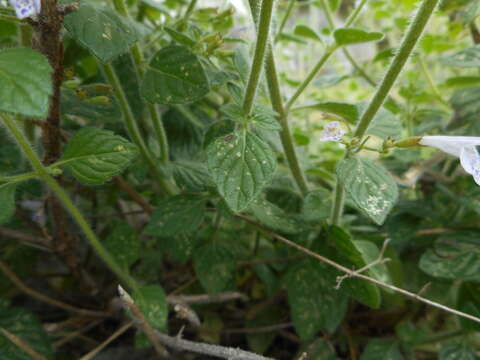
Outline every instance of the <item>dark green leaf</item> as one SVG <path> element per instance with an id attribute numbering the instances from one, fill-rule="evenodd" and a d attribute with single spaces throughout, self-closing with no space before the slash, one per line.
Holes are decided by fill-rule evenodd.
<path id="1" fill-rule="evenodd" d="M 173 176 L 176 182 L 179 187 L 188 191 L 195 192 L 199 192 L 206 191 L 207 187 L 213 186 L 213 184 L 209 174 L 208 173 L 205 164 L 198 161 L 179 160 L 171 164 L 173 167 Z"/>
<path id="2" fill-rule="evenodd" d="M 280 131 L 282 128 L 277 119 L 277 114 L 271 109 L 261 105 L 255 105 L 251 117 L 254 122 L 255 126 L 261 129 L 268 130 L 276 131 Z"/>
<path id="3" fill-rule="evenodd" d="M 162 331 L 166 330 L 168 314 L 168 306 L 164 290 L 159 285 L 150 285 L 139 288 L 139 291 L 134 293 L 132 298 L 149 322 L 150 325 L 157 329 Z"/>
<path id="4" fill-rule="evenodd" d="M 335 279 L 327 275 L 329 272 L 328 266 L 318 262 L 309 261 L 305 261 L 290 270 L 288 274 L 287 286 L 288 298 L 290 306 L 292 319 L 297 332 L 303 340 L 307 340 L 313 337 L 318 331 L 323 329 L 331 332 L 335 330 L 341 322 L 345 314 L 347 307 L 347 297 L 335 289 Z"/>
<path id="5" fill-rule="evenodd" d="M 469 346 L 465 343 L 450 343 L 442 346 L 439 353 L 438 360 L 478 360 L 478 356 L 476 354 L 474 349 Z"/>
<path id="6" fill-rule="evenodd" d="M 304 200 L 302 212 L 303 216 L 307 221 L 312 222 L 318 222 L 326 219 L 330 216 L 330 212 L 331 204 L 330 194 L 327 190 L 323 189 L 318 189 L 308 193 Z"/>
<path id="7" fill-rule="evenodd" d="M 269 144 L 257 135 L 251 132 L 245 130 L 241 130 L 222 137 L 218 138 L 207 147 L 207 157 L 208 166 L 214 182 L 216 183 L 219 192 L 233 211 L 238 212 L 243 210 L 258 196 L 265 185 L 271 180 L 276 168 L 276 158 L 274 153 Z"/>
<path id="8" fill-rule="evenodd" d="M 0 111 L 5 111 L 38 118 L 46 116 L 49 104 L 49 98 L 52 92 L 51 77 L 52 70 L 46 58 L 38 52 L 28 48 L 12 48 L 0 51 Z"/>
<path id="9" fill-rule="evenodd" d="M 347 103 L 339 102 L 324 102 L 305 106 L 304 108 L 312 109 L 321 111 L 339 116 L 347 121 L 351 123 L 355 123 L 359 117 L 359 113 L 357 105 Z"/>
<path id="10" fill-rule="evenodd" d="M 172 45 L 159 50 L 154 56 L 150 62 L 147 68 L 148 69 L 141 86 L 141 90 L 143 97 L 150 102 L 162 104 L 186 104 L 194 102 L 205 96 L 209 91 L 209 82 L 199 58 L 186 47 L 182 46 Z"/>
<path id="11" fill-rule="evenodd" d="M 262 199 L 255 199 L 250 205 L 249 209 L 257 220 L 262 224 L 272 229 L 288 234 L 294 234 L 299 233 L 304 230 L 304 227 L 300 220 L 291 214 L 286 214 L 282 209 L 267 201 Z"/>
<path id="12" fill-rule="evenodd" d="M 231 284 L 234 274 L 236 266 L 236 261 L 230 249 L 230 248 L 219 242 L 209 242 L 209 243 L 197 249 L 194 254 L 193 260 L 196 274 L 200 282 L 207 292 L 211 294 L 216 294 L 226 289 Z"/>
<path id="13" fill-rule="evenodd" d="M 464 127 L 462 130 L 462 134 L 469 135 L 480 135 L 480 127 L 477 120 L 480 109 L 480 87 L 473 87 L 456 90 L 450 100 L 450 102 L 454 110 L 454 115 L 452 120 L 448 125 L 448 130 L 455 130 Z"/>
<path id="14" fill-rule="evenodd" d="M 13 307 L 8 307 L 4 300 L 0 300 L 0 327 L 5 329 L 25 342 L 39 354 L 50 360 L 54 358 L 51 342 L 41 323 L 37 319 L 34 315 L 22 309 Z M 31 356 L 22 350 L 1 334 L 0 335 L 0 352 L 2 359 L 9 360 L 32 360 Z"/>
<path id="15" fill-rule="evenodd" d="M 384 168 L 370 160 L 354 156 L 341 161 L 337 167 L 337 174 L 338 178 L 344 185 L 347 192 L 353 200 L 356 206 L 372 219 L 376 223 L 379 225 L 383 224 L 388 214 L 393 207 L 398 197 L 398 189 L 396 184 Z"/>
<path id="16" fill-rule="evenodd" d="M 65 17 L 65 27 L 71 36 L 77 41 L 88 49 L 102 61 L 107 62 L 128 51 L 131 46 L 140 39 L 141 35 L 134 25 L 128 20 L 117 15 L 117 13 L 106 7 L 93 6 L 93 5 L 82 3 L 80 9 L 71 13 Z"/>
<path id="17" fill-rule="evenodd" d="M 4 224 L 8 222 L 15 213 L 15 197 L 16 185 L 14 184 L 4 183 L 0 185 L 0 224 Z"/>
<path id="18" fill-rule="evenodd" d="M 282 309 L 279 307 L 269 307 L 263 311 L 259 312 L 255 318 L 251 319 L 247 319 L 246 323 L 246 327 L 251 328 L 259 328 L 269 326 L 278 322 L 281 321 L 280 314 L 282 314 Z M 260 333 L 247 333 L 246 337 L 250 349 L 258 354 L 264 354 L 268 349 L 270 347 L 276 336 L 275 332 L 264 332 Z"/>
<path id="19" fill-rule="evenodd" d="M 374 135 L 384 139 L 388 137 L 399 138 L 402 133 L 402 124 L 401 120 L 397 118 L 394 114 L 382 107 L 377 113 L 367 131 L 368 134 Z"/>
<path id="20" fill-rule="evenodd" d="M 161 249 L 166 252 L 171 256 L 173 260 L 183 264 L 189 260 L 192 256 L 195 249 L 201 239 L 196 233 L 187 233 L 179 233 L 177 236 L 161 237 L 158 241 Z"/>
<path id="21" fill-rule="evenodd" d="M 444 236 L 437 240 L 434 245 L 434 249 L 427 250 L 422 256 L 419 265 L 423 271 L 434 277 L 456 280 L 473 281 L 480 281 L 480 260 L 479 243 L 469 235 L 458 234 L 455 236 Z"/>
<path id="22" fill-rule="evenodd" d="M 337 45 L 342 46 L 346 45 L 362 43 L 382 40 L 385 34 L 378 32 L 370 32 L 362 29 L 348 28 L 341 28 L 334 31 L 334 37 Z"/>
<path id="23" fill-rule="evenodd" d="M 399 343 L 393 340 L 374 339 L 370 341 L 361 356 L 359 360 L 403 360 L 404 358 L 400 350 Z"/>
<path id="24" fill-rule="evenodd" d="M 110 131 L 96 128 L 82 128 L 68 143 L 64 153 L 60 161 L 67 169 L 71 171 L 74 177 L 83 184 L 93 185 L 102 184 L 125 169 L 132 161 L 136 157 L 138 152 L 136 146 L 121 137 L 116 135 Z"/>
<path id="25" fill-rule="evenodd" d="M 140 243 L 137 237 L 135 229 L 130 226 L 127 222 L 122 222 L 118 221 L 113 223 L 113 230 L 105 240 L 105 246 L 109 252 L 113 255 L 119 265 L 125 269 L 127 269 L 139 258 L 140 248 Z"/>
<path id="26" fill-rule="evenodd" d="M 161 237 L 167 237 L 176 235 L 180 233 L 189 233 L 195 231 L 202 223 L 205 213 L 205 202 L 203 198 L 195 195 L 178 195 L 162 201 L 155 211 L 149 223 L 145 229 L 145 233 Z"/>

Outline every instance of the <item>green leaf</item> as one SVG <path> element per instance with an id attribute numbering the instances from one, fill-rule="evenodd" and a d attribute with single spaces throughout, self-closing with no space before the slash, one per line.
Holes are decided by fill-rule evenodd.
<path id="1" fill-rule="evenodd" d="M 131 46 L 140 39 L 141 35 L 132 22 L 125 18 L 121 17 L 114 11 L 106 7 L 93 6 L 93 5 L 82 3 L 79 9 L 71 13 L 65 17 L 65 27 L 71 36 L 83 46 L 89 50 L 103 62 L 108 62 L 120 55 L 127 52 Z"/>
<path id="2" fill-rule="evenodd" d="M 174 28 L 167 26 L 166 25 L 163 29 L 169 34 L 171 38 L 180 44 L 183 45 L 190 47 L 194 47 L 196 44 L 195 40 L 194 40 L 185 34 L 174 29 Z"/>
<path id="3" fill-rule="evenodd" d="M 5 224 L 11 219 L 15 212 L 15 199 L 16 185 L 14 184 L 4 183 L 0 185 L 0 224 Z"/>
<path id="4" fill-rule="evenodd" d="M 338 84 L 349 77 L 348 75 L 326 74 L 321 76 L 319 76 L 315 81 L 314 79 L 314 84 L 317 88 L 322 89 L 332 87 Z"/>
<path id="5" fill-rule="evenodd" d="M 257 220 L 262 224 L 272 229 L 288 234 L 296 234 L 302 232 L 304 228 L 303 224 L 293 215 L 285 213 L 282 209 L 271 203 L 263 199 L 255 199 L 250 205 L 249 209 Z"/>
<path id="6" fill-rule="evenodd" d="M 396 184 L 388 173 L 384 168 L 370 160 L 354 156 L 341 161 L 337 167 L 337 174 L 338 178 L 344 185 L 347 192 L 353 200 L 356 206 L 379 225 L 383 224 L 388 214 L 393 207 L 398 197 L 398 189 Z"/>
<path id="7" fill-rule="evenodd" d="M 132 161 L 138 154 L 137 147 L 122 137 L 116 135 L 111 131 L 95 128 L 83 128 L 75 134 L 73 138 L 68 142 L 64 153 L 60 161 L 73 175 L 77 180 L 84 184 L 91 185 L 96 185 L 104 183 L 117 174 L 123 171 Z"/>
<path id="8" fill-rule="evenodd" d="M 304 25 L 297 25 L 294 30 L 294 34 L 298 36 L 303 37 L 317 41 L 321 41 L 320 37 L 313 29 L 308 26 Z"/>
<path id="9" fill-rule="evenodd" d="M 236 267 L 236 261 L 229 247 L 225 246 L 223 243 L 215 242 L 209 242 L 209 243 L 199 248 L 195 251 L 193 259 L 195 272 L 201 284 L 209 294 L 216 294 L 226 289 L 232 282 Z"/>
<path id="10" fill-rule="evenodd" d="M 461 311 L 465 312 L 471 315 L 478 317 L 480 316 L 480 284 L 472 282 L 463 282 L 460 287 L 457 298 L 457 308 Z M 459 318 L 460 323 L 462 327 L 465 331 L 480 331 L 480 324 L 471 320 L 464 318 Z"/>
<path id="11" fill-rule="evenodd" d="M 360 360 L 403 360 L 404 358 L 400 350 L 399 343 L 394 340 L 374 339 L 369 341 L 365 349 L 360 358 Z"/>
<path id="12" fill-rule="evenodd" d="M 361 254 L 366 264 L 370 264 L 379 259 L 380 252 L 377 246 L 373 243 L 369 241 L 359 240 L 355 240 L 354 244 L 357 249 Z M 377 265 L 370 267 L 367 272 L 371 277 L 385 283 L 392 283 L 388 270 L 385 264 L 377 264 Z"/>
<path id="13" fill-rule="evenodd" d="M 189 233 L 198 229 L 202 222 L 205 214 L 205 202 L 204 198 L 194 195 L 177 195 L 162 201 L 156 209 L 149 223 L 145 229 L 145 233 L 161 237 L 167 237 L 176 235 L 182 233 Z"/>
<path id="14" fill-rule="evenodd" d="M 370 32 L 362 29 L 348 28 L 341 28 L 334 31 L 333 35 L 338 46 L 342 46 L 346 45 L 362 43 L 383 40 L 384 34 L 380 32 Z"/>
<path id="15" fill-rule="evenodd" d="M 307 340 L 313 337 L 318 331 L 323 329 L 329 332 L 333 332 L 342 321 L 347 309 L 347 297 L 335 289 L 335 279 L 326 275 L 330 272 L 327 265 L 308 260 L 301 263 L 291 269 L 287 276 L 287 287 L 288 299 L 293 323 L 298 334 L 303 340 Z"/>
<path id="16" fill-rule="evenodd" d="M 5 301 L 1 299 L 0 304 L 0 328 L 3 328 L 15 335 L 25 342 L 39 354 L 50 360 L 54 358 L 53 351 L 49 337 L 42 325 L 33 314 L 26 311 L 20 308 L 12 307 L 8 307 Z M 22 350 L 1 334 L 0 335 L 0 352 L 2 359 L 15 360 L 32 360 L 31 356 Z"/>
<path id="17" fill-rule="evenodd" d="M 477 360 L 478 358 L 476 354 L 474 349 L 473 349 L 465 343 L 464 342 L 460 343 L 452 343 L 446 344 L 442 346 L 438 355 L 438 360 Z"/>
<path id="18" fill-rule="evenodd" d="M 480 85 L 480 76 L 454 76 L 456 77 L 451 77 L 446 80 L 444 84 L 448 87 L 455 88 L 459 88 L 476 86 Z"/>
<path id="19" fill-rule="evenodd" d="M 172 166 L 173 176 L 177 185 L 181 188 L 188 191 L 195 192 L 201 192 L 206 191 L 208 187 L 213 186 L 213 184 L 209 174 L 208 175 L 207 169 L 204 163 L 197 161 L 179 160 L 171 164 Z"/>
<path id="20" fill-rule="evenodd" d="M 396 118 L 394 114 L 382 107 L 377 113 L 367 131 L 367 135 L 368 134 L 374 135 L 386 140 L 387 137 L 399 138 L 402 133 L 402 124 L 401 120 Z"/>
<path id="21" fill-rule="evenodd" d="M 123 116 L 117 104 L 115 98 L 110 94 L 103 92 L 96 91 L 90 87 L 85 91 L 87 91 L 89 99 L 80 99 L 74 91 L 69 89 L 62 89 L 61 98 L 61 111 L 63 115 L 72 115 L 95 121 L 101 120 L 102 121 L 113 121 L 117 122 Z M 90 100 L 99 96 L 101 96 L 106 100 L 101 102 Z"/>
<path id="22" fill-rule="evenodd" d="M 172 45 L 163 48 L 154 55 L 147 68 L 147 71 L 141 85 L 141 92 L 143 97 L 148 101 L 152 103 L 165 104 L 187 104 L 199 100 L 209 92 L 209 82 L 199 58 L 186 47 L 176 45 Z"/>
<path id="23" fill-rule="evenodd" d="M 135 303 L 149 322 L 150 325 L 159 330 L 163 331 L 167 329 L 168 306 L 164 290 L 159 285 L 150 285 L 142 287 L 136 292 L 134 293 L 132 297 Z"/>
<path id="24" fill-rule="evenodd" d="M 462 128 L 462 134 L 469 135 L 480 135 L 480 126 L 477 121 L 478 117 L 478 113 L 480 110 L 480 86 L 461 89 L 454 92 L 450 100 L 450 102 L 454 110 L 454 114 L 452 120 L 447 127 L 448 130 L 454 130 Z"/>
<path id="25" fill-rule="evenodd" d="M 276 158 L 274 153 L 269 144 L 256 134 L 245 130 L 241 130 L 222 137 L 218 138 L 208 146 L 206 150 L 208 167 L 213 179 L 217 186 L 219 192 L 233 211 L 238 212 L 244 210 L 260 193 L 263 188 L 272 178 L 276 168 Z"/>
<path id="26" fill-rule="evenodd" d="M 475 237 L 468 234 L 457 234 L 454 236 L 444 236 L 439 238 L 434 245 L 434 249 L 429 249 L 422 255 L 419 265 L 421 270 L 434 277 L 456 280 L 473 281 L 480 281 L 480 254 L 478 241 L 475 241 Z"/>
<path id="27" fill-rule="evenodd" d="M 117 221 L 113 223 L 113 230 L 105 240 L 105 246 L 122 268 L 127 269 L 139 258 L 140 250 L 140 243 L 137 237 L 135 229 L 126 222 Z"/>
<path id="28" fill-rule="evenodd" d="M 338 262 L 344 266 L 351 269 L 359 269 L 367 265 L 367 260 L 357 246 L 356 242 L 354 242 L 349 234 L 339 227 L 333 226 L 329 229 L 328 237 L 331 242 L 335 244 L 336 250 L 335 256 Z M 373 308 L 378 308 L 381 303 L 381 297 L 380 292 L 377 286 L 373 284 L 360 279 L 352 278 L 346 278 L 341 285 L 341 289 L 362 303 Z M 338 273 L 338 275 L 345 275 L 342 273 Z"/>
<path id="29" fill-rule="evenodd" d="M 269 307 L 260 312 L 258 312 L 255 318 L 251 319 L 247 316 L 247 320 L 245 326 L 248 328 L 259 328 L 269 326 L 276 323 L 280 322 L 281 320 L 282 309 L 278 306 L 276 307 Z M 276 332 L 266 332 L 262 333 L 247 333 L 246 336 L 249 347 L 251 350 L 258 354 L 264 354 L 272 344 L 276 336 Z"/>
<path id="30" fill-rule="evenodd" d="M 480 67 L 480 45 L 475 45 L 475 46 L 462 50 L 452 55 L 446 57 L 440 58 L 440 62 L 446 65 L 458 67 L 468 68 L 473 67 Z"/>
<path id="31" fill-rule="evenodd" d="M 52 93 L 51 77 L 52 69 L 47 60 L 43 55 L 38 52 L 28 48 L 12 48 L 0 51 L 0 111 L 4 111 L 38 118 L 45 117 L 48 111 L 49 103 L 49 98 Z"/>
<path id="32" fill-rule="evenodd" d="M 327 190 L 323 189 L 318 189 L 308 193 L 305 198 L 303 203 L 302 214 L 306 221 L 313 222 L 318 222 L 327 219 L 330 215 L 331 203 L 330 194 Z"/>
<path id="33" fill-rule="evenodd" d="M 182 264 L 186 263 L 192 257 L 193 253 L 201 239 L 196 233 L 180 233 L 176 236 L 162 237 L 159 240 L 160 248 L 164 251 L 170 254 L 173 260 Z"/>
<path id="34" fill-rule="evenodd" d="M 359 111 L 357 106 L 353 104 L 346 103 L 340 102 L 324 102 L 322 103 L 318 103 L 301 107 L 302 109 L 305 108 L 317 110 L 336 115 L 344 119 L 350 123 L 354 123 L 358 120 L 359 116 Z"/>
<path id="35" fill-rule="evenodd" d="M 277 119 L 277 113 L 272 110 L 271 109 L 261 105 L 255 105 L 251 117 L 256 127 L 261 129 L 274 131 L 278 131 L 283 130 Z"/>

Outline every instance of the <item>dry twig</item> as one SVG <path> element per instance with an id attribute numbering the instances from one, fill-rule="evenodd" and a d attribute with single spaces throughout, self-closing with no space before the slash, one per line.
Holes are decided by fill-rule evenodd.
<path id="1" fill-rule="evenodd" d="M 20 348 L 34 359 L 37 360 L 47 360 L 46 358 L 39 354 L 28 344 L 23 340 L 14 334 L 3 328 L 0 328 L 0 333 L 10 340 L 13 343 L 18 347 Z"/>

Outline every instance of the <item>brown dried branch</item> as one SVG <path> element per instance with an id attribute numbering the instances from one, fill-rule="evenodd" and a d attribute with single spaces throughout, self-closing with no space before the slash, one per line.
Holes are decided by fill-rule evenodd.
<path id="1" fill-rule="evenodd" d="M 0 260 L 0 270 L 8 277 L 10 281 L 15 284 L 18 289 L 28 295 L 40 301 L 67 311 L 90 317 L 108 317 L 109 313 L 97 311 L 79 308 L 65 303 L 55 299 L 50 298 L 30 288 L 21 281 L 16 275 L 5 263 Z"/>
<path id="2" fill-rule="evenodd" d="M 120 297 L 126 308 L 130 310 L 134 318 L 137 325 L 145 334 L 155 346 L 162 346 L 162 344 L 170 348 L 183 351 L 189 351 L 194 353 L 212 356 L 225 359 L 248 360 L 272 360 L 271 358 L 267 358 L 253 353 L 238 349 L 190 341 L 181 339 L 179 336 L 173 337 L 161 333 L 152 328 L 143 314 L 133 301 L 131 297 L 120 287 L 119 288 Z"/>
<path id="3" fill-rule="evenodd" d="M 232 301 L 237 300 L 247 300 L 248 298 L 246 295 L 239 292 L 225 292 L 214 295 L 205 294 L 197 295 L 170 295 L 167 297 L 167 301 L 174 304 L 205 304 L 220 303 Z"/>
<path id="4" fill-rule="evenodd" d="M 144 211 L 150 215 L 154 214 L 153 213 L 153 209 L 147 201 L 132 187 L 123 178 L 117 175 L 114 179 L 116 185 L 126 193 L 128 194 L 130 198 L 140 206 Z"/>
<path id="5" fill-rule="evenodd" d="M 350 275 L 352 277 L 358 278 L 372 283 L 384 288 L 388 289 L 431 306 L 475 322 L 480 323 L 480 318 L 458 310 L 456 310 L 436 302 L 430 300 L 423 297 L 418 294 L 413 293 L 401 288 L 391 285 L 349 269 L 325 257 L 299 245 L 265 228 L 261 225 L 244 215 L 238 214 L 236 216 L 257 228 L 265 234 L 316 259 L 333 267 L 340 271 Z"/>

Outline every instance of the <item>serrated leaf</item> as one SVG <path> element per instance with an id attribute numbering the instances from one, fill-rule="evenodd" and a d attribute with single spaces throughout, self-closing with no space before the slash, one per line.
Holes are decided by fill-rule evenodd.
<path id="1" fill-rule="evenodd" d="M 429 249 L 422 255 L 419 265 L 421 270 L 434 277 L 448 279 L 470 281 L 480 281 L 480 260 L 479 243 L 469 235 L 458 234 L 455 236 L 444 236 L 438 239 L 434 245 L 434 249 Z"/>
<path id="2" fill-rule="evenodd" d="M 228 119 L 238 122 L 243 123 L 246 121 L 246 117 L 244 112 L 242 106 L 239 105 L 235 103 L 231 103 L 233 104 L 226 104 L 221 106 L 220 108 L 220 112 L 224 114 Z"/>
<path id="3" fill-rule="evenodd" d="M 93 5 L 82 3 L 79 9 L 69 14 L 65 18 L 65 27 L 71 36 L 82 45 L 91 51 L 97 57 L 104 62 L 107 62 L 122 54 L 127 52 L 131 46 L 140 39 L 141 35 L 132 22 L 119 16 L 116 12 L 106 7 L 93 6 Z"/>
<path id="4" fill-rule="evenodd" d="M 195 250 L 193 259 L 195 272 L 200 282 L 207 292 L 211 294 L 215 294 L 224 290 L 231 284 L 234 274 L 236 266 L 236 262 L 230 248 L 219 242 L 211 242 Z"/>
<path id="5" fill-rule="evenodd" d="M 96 128 L 83 128 L 74 135 L 67 145 L 64 153 L 60 161 L 73 175 L 77 180 L 84 184 L 91 185 L 96 185 L 101 184 L 107 181 L 115 175 L 123 171 L 136 157 L 138 152 L 136 146 L 125 139 L 117 135 L 110 131 Z"/>
<path id="6" fill-rule="evenodd" d="M 26 311 L 20 308 L 8 307 L 3 299 L 0 303 L 0 328 L 3 328 L 15 335 L 25 342 L 39 354 L 50 360 L 53 359 L 54 356 L 50 340 L 42 325 L 33 314 Z M 0 354 L 3 359 L 14 360 L 32 360 L 31 356 L 29 355 L 5 337 L 4 335 L 0 334 Z"/>
<path id="7" fill-rule="evenodd" d="M 249 209 L 257 220 L 262 224 L 272 229 L 288 234 L 297 234 L 304 230 L 304 226 L 299 219 L 292 215 L 285 213 L 282 209 L 271 203 L 263 199 L 256 199 L 250 204 Z"/>
<path id="8" fill-rule="evenodd" d="M 360 360 L 403 360 L 404 358 L 400 350 L 400 347 L 398 342 L 394 340 L 374 339 L 369 341 L 365 349 L 360 358 Z"/>
<path id="9" fill-rule="evenodd" d="M 329 229 L 328 236 L 331 242 L 335 244 L 337 261 L 344 266 L 351 269 L 359 269 L 367 265 L 367 261 L 360 250 L 359 250 L 349 234 L 339 227 L 333 226 Z M 378 308 L 381 303 L 381 297 L 380 292 L 377 286 L 373 284 L 360 279 L 352 278 L 346 278 L 341 285 L 341 289 L 362 303 L 373 308 Z"/>
<path id="10" fill-rule="evenodd" d="M 172 45 L 163 48 L 154 55 L 149 64 L 141 85 L 141 92 L 143 97 L 148 101 L 152 103 L 165 104 L 187 104 L 199 100 L 209 92 L 209 82 L 199 58 L 185 46 Z"/>
<path id="11" fill-rule="evenodd" d="M 326 219 L 330 216 L 331 204 L 330 193 L 325 189 L 318 189 L 308 193 L 305 198 L 303 204 L 302 210 L 302 214 L 306 221 L 313 222 L 318 222 Z"/>
<path id="12" fill-rule="evenodd" d="M 388 214 L 395 204 L 398 197 L 398 190 L 397 185 L 393 180 L 389 174 L 384 168 L 370 160 L 354 156 L 341 161 L 337 167 L 337 178 L 344 184 L 345 188 L 357 207 L 361 210 L 376 223 L 379 225 L 383 224 Z"/>
<path id="13" fill-rule="evenodd" d="M 176 183 L 179 187 L 188 191 L 195 192 L 201 192 L 206 191 L 207 188 L 213 185 L 212 181 L 206 167 L 204 163 L 198 161 L 178 160 L 172 164 L 173 177 Z"/>
<path id="14" fill-rule="evenodd" d="M 473 349 L 464 342 L 452 342 L 454 343 L 449 343 L 442 346 L 438 355 L 438 360 L 476 360 L 479 358 L 476 354 L 474 349 Z"/>
<path id="15" fill-rule="evenodd" d="M 206 150 L 208 167 L 213 179 L 217 186 L 219 192 L 233 211 L 238 212 L 244 210 L 260 193 L 263 188 L 272 178 L 276 168 L 276 158 L 274 153 L 269 144 L 257 135 L 251 132 L 245 130 L 241 130 L 222 137 L 218 138 L 209 145 Z"/>
<path id="16" fill-rule="evenodd" d="M 161 202 L 151 218 L 149 223 L 145 229 L 145 233 L 161 237 L 167 237 L 176 235 L 182 233 L 189 233 L 195 231 L 202 223 L 205 213 L 205 202 L 204 198 L 194 195 L 177 195 Z"/>
<path id="17" fill-rule="evenodd" d="M 298 36 L 303 37 L 317 41 L 321 41 L 320 37 L 313 29 L 308 26 L 304 25 L 297 25 L 294 30 L 294 34 Z"/>
<path id="18" fill-rule="evenodd" d="M 384 139 L 388 137 L 399 138 L 402 133 L 402 122 L 396 118 L 394 114 L 382 107 L 377 113 L 367 131 L 368 134 L 374 135 Z"/>
<path id="19" fill-rule="evenodd" d="M 336 115 L 342 118 L 351 123 L 355 123 L 359 117 L 359 111 L 357 105 L 341 102 L 321 102 L 323 103 L 318 103 L 301 107 L 305 108 L 317 110 Z"/>
<path id="20" fill-rule="evenodd" d="M 464 49 L 452 55 L 445 57 L 440 58 L 440 62 L 446 65 L 458 67 L 468 68 L 473 67 L 480 67 L 480 45 L 475 45 L 475 46 Z"/>
<path id="21" fill-rule="evenodd" d="M 139 258 L 140 250 L 140 243 L 135 230 L 126 222 L 116 221 L 113 225 L 113 230 L 105 240 L 105 246 L 122 268 L 127 269 Z"/>
<path id="22" fill-rule="evenodd" d="M 255 105 L 251 117 L 256 127 L 261 129 L 274 131 L 278 131 L 283 130 L 277 119 L 277 113 L 272 110 L 271 109 L 261 105 Z"/>
<path id="23" fill-rule="evenodd" d="M 380 32 L 370 32 L 362 29 L 350 28 L 341 28 L 334 31 L 333 35 L 338 46 L 342 46 L 346 45 L 362 43 L 383 40 L 384 34 Z"/>
<path id="24" fill-rule="evenodd" d="M 45 117 L 48 111 L 49 103 L 49 99 L 52 92 L 51 77 L 52 69 L 48 61 L 43 55 L 38 52 L 28 48 L 13 48 L 0 51 L 0 110 L 32 117 Z"/>
<path id="25" fill-rule="evenodd" d="M 287 276 L 287 287 L 288 299 L 293 323 L 298 334 L 303 340 L 307 340 L 313 337 L 318 331 L 323 329 L 333 333 L 341 322 L 347 309 L 347 297 L 335 289 L 335 279 L 331 277 L 327 276 L 329 270 L 326 265 L 317 262 L 309 261 L 305 261 L 290 270 Z"/>
<path id="26" fill-rule="evenodd" d="M 132 299 L 149 322 L 150 325 L 157 329 L 162 331 L 166 330 L 168 314 L 168 306 L 164 290 L 159 285 L 148 285 L 140 288 L 137 292 L 133 293 Z"/>
<path id="27" fill-rule="evenodd" d="M 15 199 L 16 185 L 14 184 L 4 183 L 0 185 L 0 224 L 5 224 L 11 219 L 15 212 Z"/>
<path id="28" fill-rule="evenodd" d="M 82 100 L 77 96 L 73 90 L 67 89 L 62 89 L 61 96 L 61 111 L 63 115 L 70 115 L 77 116 L 94 121 L 118 121 L 123 116 L 117 104 L 115 99 L 112 95 L 92 90 L 87 90 L 88 92 L 89 98 L 93 98 L 97 96 L 103 96 L 107 100 L 104 102 L 94 102 L 87 99 Z"/>

